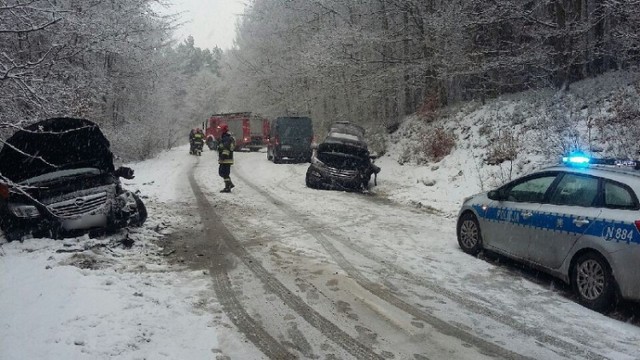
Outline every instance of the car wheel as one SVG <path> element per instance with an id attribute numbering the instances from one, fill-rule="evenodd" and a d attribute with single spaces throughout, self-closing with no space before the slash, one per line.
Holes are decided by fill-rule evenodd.
<path id="1" fill-rule="evenodd" d="M 24 231 L 14 230 L 10 230 L 4 232 L 5 237 L 8 242 L 17 241 L 22 241 L 22 237 L 26 235 Z"/>
<path id="2" fill-rule="evenodd" d="M 317 189 L 318 187 L 315 182 L 311 180 L 311 176 L 309 172 L 307 172 L 305 179 L 305 183 L 308 188 Z"/>
<path id="3" fill-rule="evenodd" d="M 473 213 L 465 212 L 459 219 L 457 229 L 457 237 L 460 248 L 465 252 L 472 255 L 476 255 L 482 250 L 482 237 L 479 224 L 476 217 Z"/>
<path id="4" fill-rule="evenodd" d="M 616 284 L 607 261 L 600 255 L 594 252 L 589 252 L 582 255 L 576 260 L 571 273 L 571 279 L 572 287 L 580 304 L 593 310 L 603 312 L 609 310 L 614 305 Z"/>
<path id="5" fill-rule="evenodd" d="M 279 164 L 283 161 L 282 160 L 278 155 L 274 149 L 273 154 L 273 161 L 275 164 Z"/>

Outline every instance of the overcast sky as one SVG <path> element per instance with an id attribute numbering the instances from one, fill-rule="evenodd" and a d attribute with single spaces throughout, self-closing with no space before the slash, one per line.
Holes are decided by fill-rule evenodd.
<path id="1" fill-rule="evenodd" d="M 182 19 L 185 23 L 182 28 L 177 30 L 177 35 L 179 39 L 183 39 L 190 35 L 194 36 L 195 45 L 202 48 L 212 48 L 217 46 L 225 50 L 233 47 L 233 40 L 235 36 L 235 24 L 238 17 L 243 11 L 246 1 L 240 0 L 171 0 L 174 4 L 169 10 L 172 12 L 184 12 Z"/>

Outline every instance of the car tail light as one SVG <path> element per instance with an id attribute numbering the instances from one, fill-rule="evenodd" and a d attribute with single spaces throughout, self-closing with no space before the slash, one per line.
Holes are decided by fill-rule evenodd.
<path id="1" fill-rule="evenodd" d="M 7 199 L 9 198 L 9 188 L 7 184 L 0 183 L 0 198 Z"/>
<path id="2" fill-rule="evenodd" d="M 279 136 L 276 136 L 275 139 L 275 145 L 280 145 L 280 140 Z"/>
<path id="3" fill-rule="evenodd" d="M 635 223 L 635 225 L 639 232 L 640 230 L 640 220 L 636 220 Z"/>

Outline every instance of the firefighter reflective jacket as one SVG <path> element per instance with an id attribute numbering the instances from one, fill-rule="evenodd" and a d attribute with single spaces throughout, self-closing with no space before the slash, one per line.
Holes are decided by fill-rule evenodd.
<path id="1" fill-rule="evenodd" d="M 228 132 L 223 134 L 218 142 L 218 148 L 219 164 L 234 164 L 233 157 L 233 152 L 235 148 L 235 140 Z"/>

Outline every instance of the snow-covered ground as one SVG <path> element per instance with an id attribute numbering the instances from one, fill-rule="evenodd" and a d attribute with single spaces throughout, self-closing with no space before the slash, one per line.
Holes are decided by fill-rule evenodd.
<path id="1" fill-rule="evenodd" d="M 200 159 L 188 155 L 184 147 L 164 153 L 155 159 L 133 165 L 137 178 L 125 184 L 143 194 L 151 216 L 143 228 L 100 239 L 82 237 L 60 241 L 36 239 L 0 244 L 0 357 L 4 359 L 139 359 L 143 358 L 162 359 L 259 359 L 265 356 L 236 329 L 218 301 L 208 273 L 168 263 L 160 239 L 175 232 L 202 226 L 192 213 L 197 211 L 186 174 L 195 166 L 195 178 L 209 202 L 226 215 L 221 220 L 274 280 L 280 282 L 350 336 L 369 345 L 376 351 L 399 358 L 441 356 L 446 353 L 457 359 L 483 357 L 472 345 L 503 348 L 508 352 L 538 358 L 577 358 L 599 356 L 631 360 L 640 343 L 640 329 L 582 308 L 554 288 L 554 282 L 533 281 L 510 269 L 467 256 L 458 249 L 455 238 L 453 209 L 466 190 L 429 195 L 447 205 L 441 208 L 398 204 L 388 200 L 403 192 L 408 199 L 420 199 L 425 186 L 405 187 L 403 181 L 425 177 L 425 168 L 382 159 L 379 183 L 371 195 L 312 190 L 304 187 L 305 164 L 272 164 L 263 153 L 238 153 L 232 176 L 237 186 L 233 194 L 218 194 L 221 185 L 213 154 L 207 151 Z M 309 350 L 296 350 L 303 359 L 328 351 L 343 359 L 351 356 L 326 340 L 314 344 L 314 339 L 329 335 L 315 332 L 312 326 L 270 295 L 244 266 L 236 265 L 229 275 L 249 314 L 277 338 L 285 339 L 300 331 L 307 339 Z M 120 241 L 128 237 L 134 240 L 133 248 L 124 248 Z M 443 335 L 458 330 L 462 338 Z M 377 341 L 365 340 L 374 335 Z"/>

